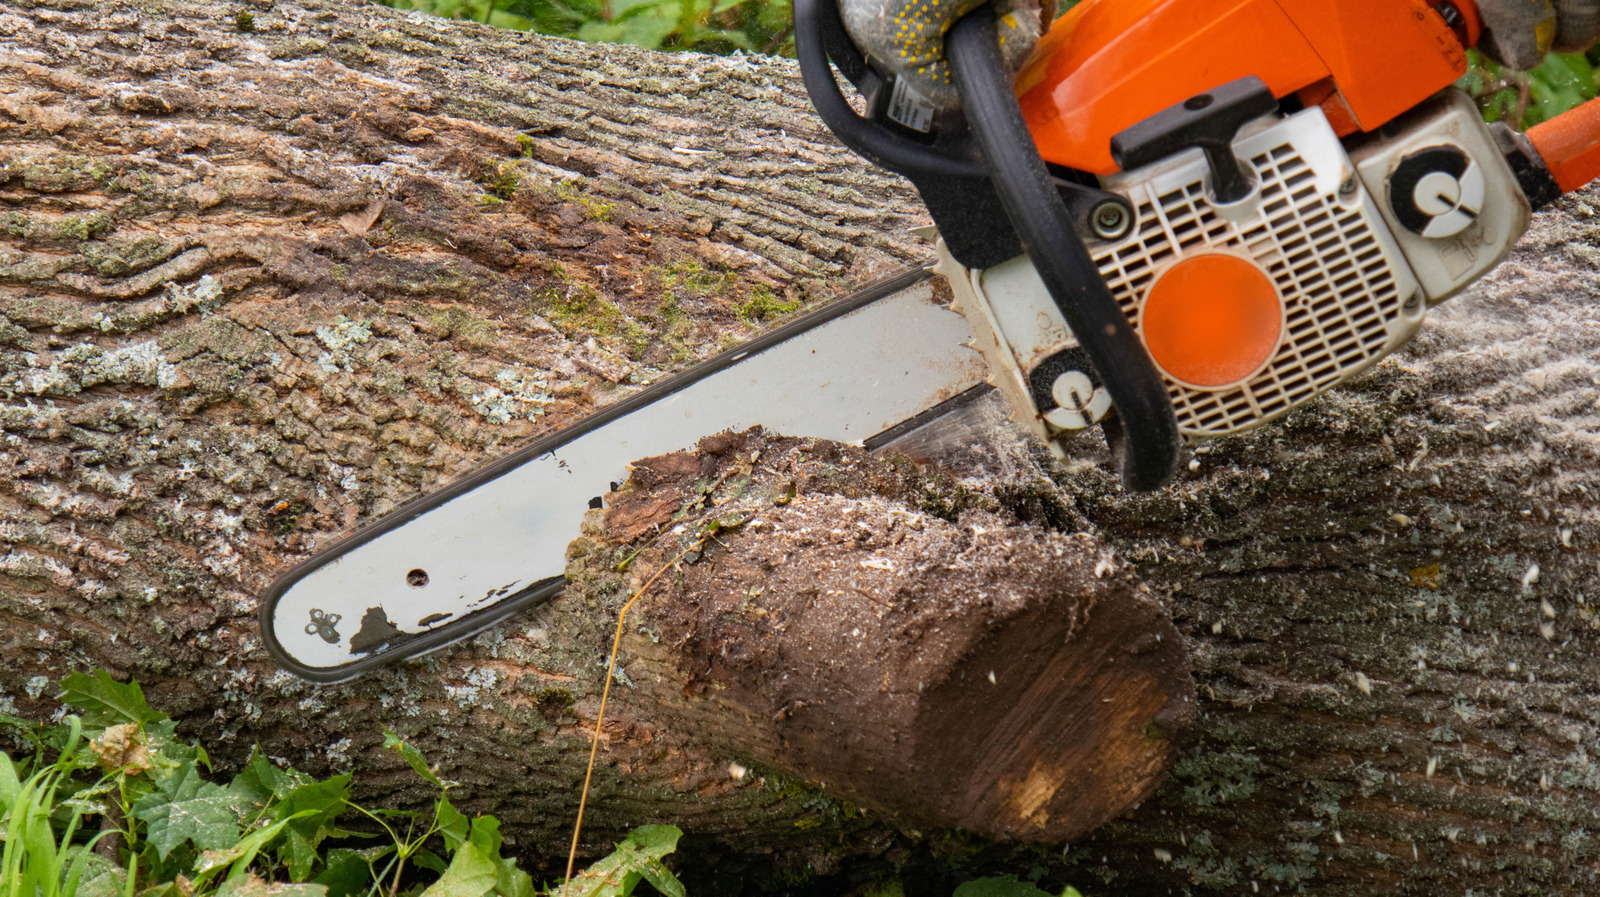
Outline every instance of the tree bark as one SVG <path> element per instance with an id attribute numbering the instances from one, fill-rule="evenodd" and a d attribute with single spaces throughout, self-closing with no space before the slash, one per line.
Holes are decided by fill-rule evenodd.
<path id="1" fill-rule="evenodd" d="M 656 54 L 516 34 L 358 3 L 250 4 L 61 2 L 0 7 L 0 338 L 1 466 L 0 711 L 48 717 L 59 680 L 70 670 L 99 665 L 135 677 L 226 763 L 253 745 L 312 770 L 363 768 L 371 802 L 424 800 L 421 784 L 379 746 L 386 725 L 413 739 L 463 785 L 464 806 L 498 814 L 536 871 L 558 869 L 577 805 L 610 629 L 603 609 L 566 604 L 481 637 L 472 645 L 348 687 L 317 689 L 273 669 L 256 636 L 255 594 L 321 543 L 425 489 L 767 326 L 778 317 L 923 258 L 929 246 L 908 233 L 921 214 L 909 190 L 870 171 L 811 118 L 791 64 Z M 674 821 L 711 843 L 793 849 L 797 871 L 843 811 L 796 789 L 732 788 L 725 755 L 654 754 L 652 728 L 619 713 L 607 731 L 639 745 L 602 768 L 589 814 L 590 854 L 641 822 Z"/>
<path id="2" fill-rule="evenodd" d="M 110 4 L 59 0 L 0 8 L 0 466 L 0 710 L 47 717 L 64 673 L 95 664 L 134 676 L 226 765 L 254 744 L 312 770 L 360 768 L 368 802 L 420 799 L 419 783 L 380 743 L 384 724 L 417 741 L 462 787 L 463 806 L 497 814 L 536 873 L 565 852 L 615 608 L 567 598 L 453 650 L 353 684 L 316 689 L 273 670 L 254 635 L 254 593 L 318 545 L 414 494 L 762 327 L 794 301 L 817 303 L 926 255 L 907 229 L 921 215 L 912 193 L 835 145 L 808 111 L 793 66 L 780 60 L 671 56 L 512 34 L 346 2 Z M 699 895 L 816 882 L 833 892 L 899 873 L 929 892 L 978 871 L 1031 872 L 1099 894 L 1589 894 L 1600 866 L 1600 708 L 1596 708 L 1600 465 L 1593 436 L 1600 380 L 1592 199 L 1582 195 L 1537 218 L 1534 232 L 1486 285 L 1439 308 L 1413 348 L 1276 426 L 1203 447 L 1181 483 L 1149 497 L 1122 494 L 1095 446 L 1061 466 L 978 420 L 998 449 L 946 490 L 982 496 L 1040 530 L 1090 534 L 1135 568 L 1189 640 L 1199 688 L 1198 742 L 1178 757 L 1171 779 L 1131 815 L 1069 845 L 1003 846 L 896 825 L 765 772 L 736 781 L 727 770 L 741 757 L 623 699 L 605 734 L 586 841 L 592 852 L 636 823 L 673 821 L 687 829 L 682 862 Z"/>

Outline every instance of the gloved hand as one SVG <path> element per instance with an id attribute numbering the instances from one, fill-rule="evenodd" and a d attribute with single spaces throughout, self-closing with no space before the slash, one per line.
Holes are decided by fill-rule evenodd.
<path id="1" fill-rule="evenodd" d="M 946 31 L 958 20 L 991 0 L 839 0 L 841 17 L 852 40 L 878 72 L 896 78 L 939 109 L 952 109 L 960 105 L 942 49 Z M 1004 58 L 1013 71 L 1022 63 L 1054 18 L 1055 0 L 993 0 Z"/>
<path id="2" fill-rule="evenodd" d="M 1487 55 L 1509 68 L 1526 71 L 1539 65 L 1547 52 L 1580 52 L 1589 48 L 1600 38 L 1600 0 L 1476 0 L 1485 31 L 1479 46 Z"/>

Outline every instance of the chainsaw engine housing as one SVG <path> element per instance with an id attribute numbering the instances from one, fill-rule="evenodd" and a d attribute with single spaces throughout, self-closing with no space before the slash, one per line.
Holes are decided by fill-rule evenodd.
<path id="1" fill-rule="evenodd" d="M 1431 305 L 1457 292 L 1498 263 L 1527 226 L 1530 212 L 1517 180 L 1468 97 L 1449 88 L 1378 131 L 1353 138 L 1348 149 L 1319 107 L 1258 118 L 1240 129 L 1231 149 L 1253 182 L 1248 196 L 1231 202 L 1217 201 L 1208 160 L 1199 149 L 1183 151 L 1134 169 L 1100 178 L 1102 188 L 1127 199 L 1134 218 L 1086 239 L 1093 261 L 1162 373 L 1183 435 L 1193 438 L 1228 435 L 1262 425 L 1358 374 L 1411 339 Z M 1051 442 L 1101 420 L 1112 404 L 1026 255 L 981 270 L 966 269 L 941 247 L 940 265 L 990 362 L 992 380 L 1008 397 L 1017 419 Z"/>

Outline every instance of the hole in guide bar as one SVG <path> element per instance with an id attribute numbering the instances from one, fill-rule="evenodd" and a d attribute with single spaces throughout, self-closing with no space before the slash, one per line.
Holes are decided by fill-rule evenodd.
<path id="1" fill-rule="evenodd" d="M 406 575 L 406 580 L 409 585 L 414 588 L 421 588 L 427 585 L 429 581 L 429 574 L 424 570 L 419 568 L 409 571 Z"/>

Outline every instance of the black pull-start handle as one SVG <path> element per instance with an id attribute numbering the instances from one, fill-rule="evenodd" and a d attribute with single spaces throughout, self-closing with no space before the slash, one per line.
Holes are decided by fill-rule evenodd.
<path id="1" fill-rule="evenodd" d="M 1233 155 L 1232 144 L 1240 128 L 1247 122 L 1276 111 L 1279 104 L 1274 94 L 1259 77 L 1247 76 L 1178 103 L 1114 135 L 1111 141 L 1112 158 L 1122 170 L 1127 171 L 1169 157 L 1192 147 L 1200 148 L 1206 156 L 1216 201 L 1223 204 L 1236 202 L 1250 195 L 1253 189 L 1251 177 L 1244 164 Z"/>
<path id="2" fill-rule="evenodd" d="M 1119 420 L 1106 428 L 1123 482 L 1129 490 L 1146 491 L 1165 485 L 1177 471 L 1182 442 L 1166 386 L 1134 330 L 1101 277 L 1031 137 L 1012 87 L 1012 76 L 1001 55 L 992 10 L 985 6 L 966 16 L 947 32 L 945 49 L 962 101 L 964 114 L 981 150 L 983 172 L 992 184 L 1009 219 L 1057 307 L 1107 389 Z M 829 67 L 828 34 L 837 45 L 842 27 L 832 0 L 795 0 L 797 53 L 808 92 L 824 121 L 847 146 L 884 167 L 914 178 L 933 169 L 946 176 L 970 177 L 973 161 L 905 140 L 883 126 L 857 115 L 842 95 Z M 855 55 L 840 67 L 859 70 L 861 59 L 851 47 L 845 53 Z"/>

